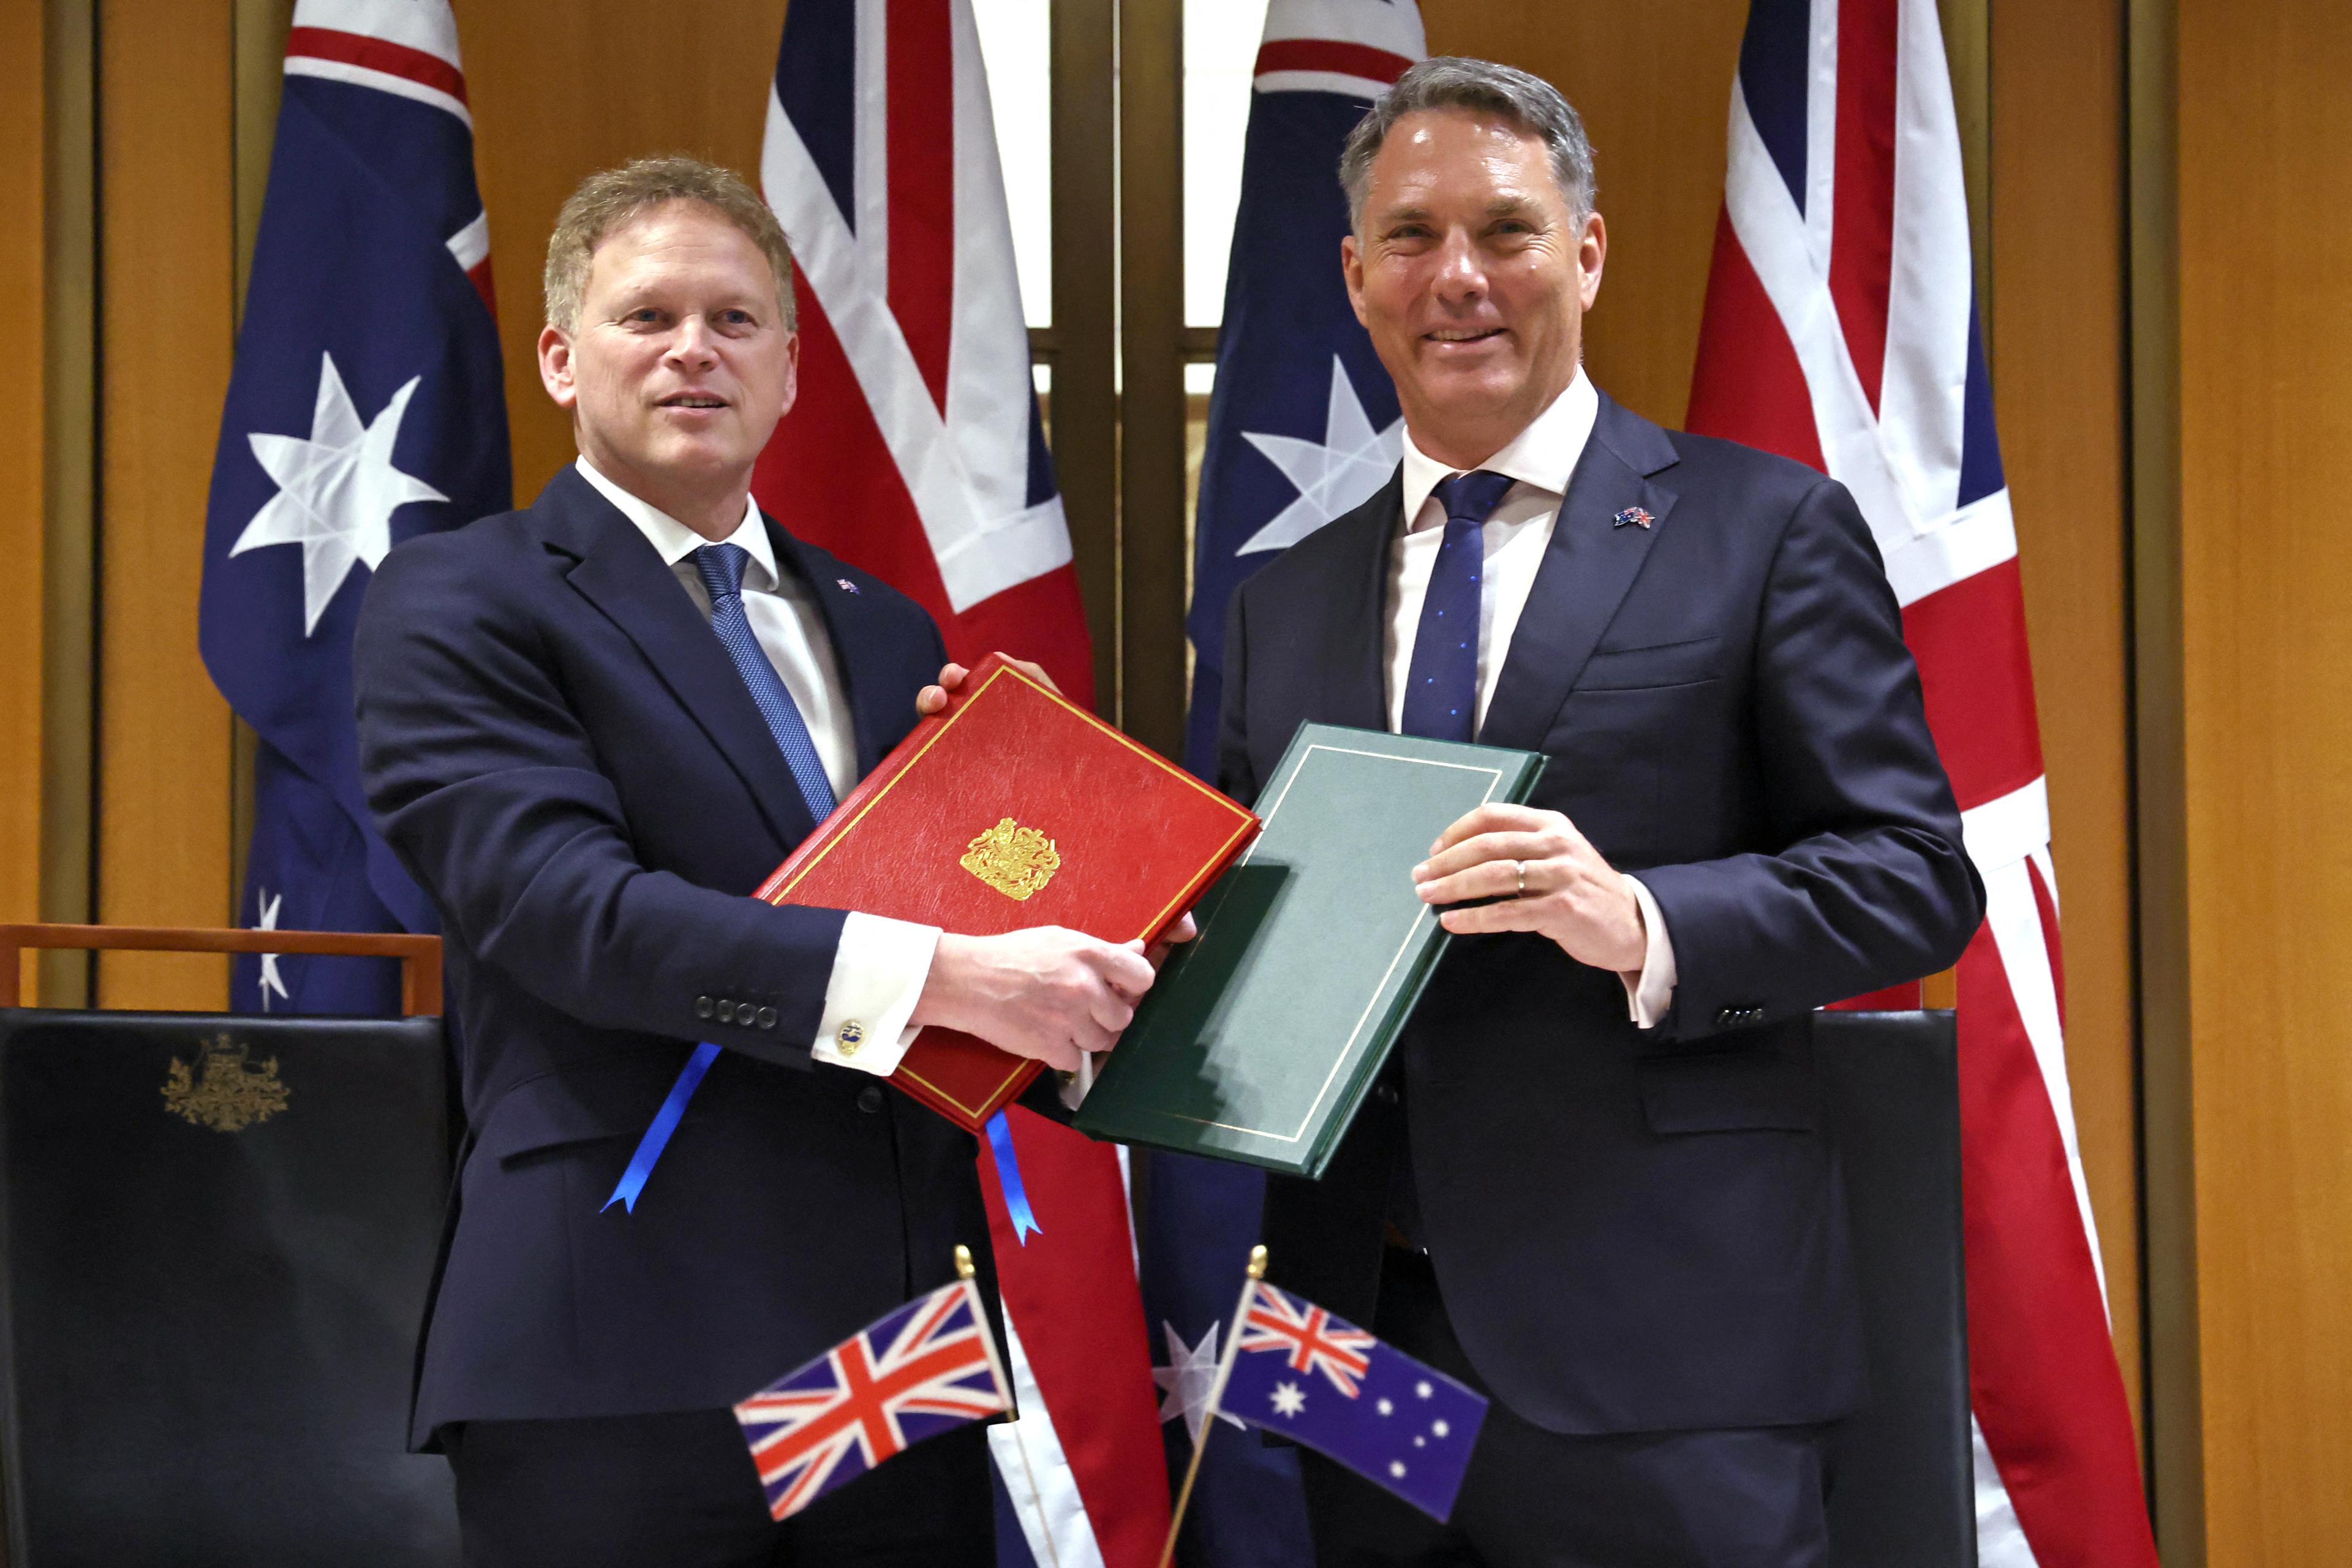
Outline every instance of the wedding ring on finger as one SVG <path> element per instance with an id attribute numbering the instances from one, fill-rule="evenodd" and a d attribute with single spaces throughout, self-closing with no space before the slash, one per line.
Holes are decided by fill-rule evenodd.
<path id="1" fill-rule="evenodd" d="M 1514 866 L 1517 880 L 1514 898 L 1523 898 L 1526 892 L 1525 864 L 1524 860 L 1514 860 Z"/>

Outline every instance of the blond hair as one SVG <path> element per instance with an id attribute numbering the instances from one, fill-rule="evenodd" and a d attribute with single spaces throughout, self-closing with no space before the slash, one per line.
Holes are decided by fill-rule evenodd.
<path id="1" fill-rule="evenodd" d="M 680 154 L 640 159 L 588 175 L 563 204 L 550 238 L 543 277 L 546 323 L 567 334 L 575 331 L 595 251 L 607 237 L 635 217 L 672 201 L 691 201 L 706 205 L 757 244 L 774 273 L 782 327 L 789 332 L 796 328 L 790 246 L 772 212 L 745 180 L 721 166 Z"/>

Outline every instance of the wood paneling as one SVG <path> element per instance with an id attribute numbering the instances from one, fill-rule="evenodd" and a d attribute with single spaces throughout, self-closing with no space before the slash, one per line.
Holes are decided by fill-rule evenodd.
<path id="1" fill-rule="evenodd" d="M 1993 284 L 1989 322 L 1997 414 L 2017 524 L 2053 819 L 2067 994 L 2066 1047 L 2085 1173 L 2093 1194 L 2115 1340 L 2136 1418 L 2140 1407 L 2140 1282 L 2133 957 L 2125 495 L 2122 0 L 2081 0 L 2067 6 L 2001 0 L 1991 6 L 1990 231 Z"/>
<path id="2" fill-rule="evenodd" d="M 690 6 L 649 6 L 633 0 L 557 0 L 519 6 L 458 0 L 457 12 L 469 97 L 475 118 L 478 168 L 491 235 L 518 503 L 526 504 L 575 450 L 568 421 L 540 387 L 534 345 L 543 320 L 539 282 L 550 233 L 561 205 L 585 174 L 640 156 L 679 152 L 719 162 L 757 183 L 759 153 L 784 8 L 782 0 L 707 0 Z"/>
<path id="3" fill-rule="evenodd" d="M 1486 58 L 1528 69 L 1556 84 L 1580 110 L 1596 151 L 1599 208 L 1608 223 L 1610 248 L 1600 300 L 1586 326 L 1586 359 L 1595 382 L 1632 409 L 1669 426 L 1680 426 L 1685 412 L 1715 230 L 1723 195 L 1727 108 L 1747 7 L 1738 0 L 1659 0 L 1639 5 L 1559 5 L 1549 0 L 1423 0 L 1429 52 Z"/>
<path id="4" fill-rule="evenodd" d="M 2352 213 L 2343 199 L 2352 169 L 2352 12 L 2334 0 L 2178 0 L 2179 550 L 2191 1102 L 2206 1554 L 2216 1564 L 2317 1564 L 2342 1562 L 2352 1525 L 2352 1023 L 2341 998 L 2352 931 L 2352 535 L 2343 513 L 2352 478 Z"/>
<path id="5" fill-rule="evenodd" d="M 234 916 L 229 847 L 230 719 L 197 654 L 197 616 L 206 495 L 233 348 L 232 25 L 227 6 L 108 0 L 99 9 L 101 370 L 99 910 L 108 924 L 220 925 Z M 107 1006 L 215 1008 L 226 1005 L 226 973 L 217 959 L 119 953 L 101 961 L 100 997 Z"/>
<path id="6" fill-rule="evenodd" d="M 0 668 L 11 673 L 0 682 L 0 921 L 29 921 L 39 913 L 42 747 L 42 661 L 44 633 L 44 378 L 23 368 L 44 363 L 47 323 L 43 313 L 34 310 L 31 354 L 20 358 L 18 374 L 0 381 Z M 17 221 L 0 226 L 0 294 L 23 303 L 45 299 L 46 116 L 44 16 L 39 5 L 13 4 L 0 9 L 0 166 L 18 171 Z"/>

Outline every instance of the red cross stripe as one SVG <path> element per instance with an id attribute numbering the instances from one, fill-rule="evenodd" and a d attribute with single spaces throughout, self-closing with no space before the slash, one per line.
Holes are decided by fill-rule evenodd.
<path id="1" fill-rule="evenodd" d="M 950 1285 L 924 1302 L 877 1356 L 867 1334 L 855 1335 L 806 1371 L 825 1373 L 804 1386 L 772 1388 L 735 1407 L 747 1430 L 767 1426 L 774 1429 L 751 1439 L 751 1449 L 778 1521 L 796 1512 L 827 1489 L 904 1451 L 909 1442 L 899 1418 L 911 1413 L 974 1420 L 1006 1409 L 980 1328 L 976 1306 L 966 1287 Z"/>
<path id="2" fill-rule="evenodd" d="M 1286 1353 L 1291 1368 L 1304 1372 L 1320 1372 L 1340 1393 L 1352 1399 L 1360 1394 L 1359 1382 L 1369 1371 L 1368 1349 L 1377 1342 L 1373 1335 L 1331 1316 L 1325 1309 L 1291 1297 L 1275 1287 L 1260 1282 L 1245 1316 L 1239 1348 L 1243 1352 L 1277 1351 Z"/>

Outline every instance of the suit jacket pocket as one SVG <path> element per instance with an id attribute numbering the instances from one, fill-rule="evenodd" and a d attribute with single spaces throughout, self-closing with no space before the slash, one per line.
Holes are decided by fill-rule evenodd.
<path id="1" fill-rule="evenodd" d="M 1818 1125 L 1817 1091 L 1809 1064 L 1760 1043 L 1731 1049 L 1642 1060 L 1637 1068 L 1645 1120 L 1653 1131 L 1665 1134 L 1756 1130 L 1815 1131 Z"/>
<path id="2" fill-rule="evenodd" d="M 1644 647 L 1599 649 L 1589 658 L 1575 686 L 1578 690 L 1638 689 L 1691 684 L 1712 679 L 1717 676 L 1721 639 L 1712 636 Z"/>
<path id="3" fill-rule="evenodd" d="M 591 1141 L 643 1134 L 677 1073 L 677 1065 L 649 1060 L 551 1072 L 524 1080 L 498 1099 L 484 1119 L 474 1153 L 509 1164 L 529 1154 Z"/>

